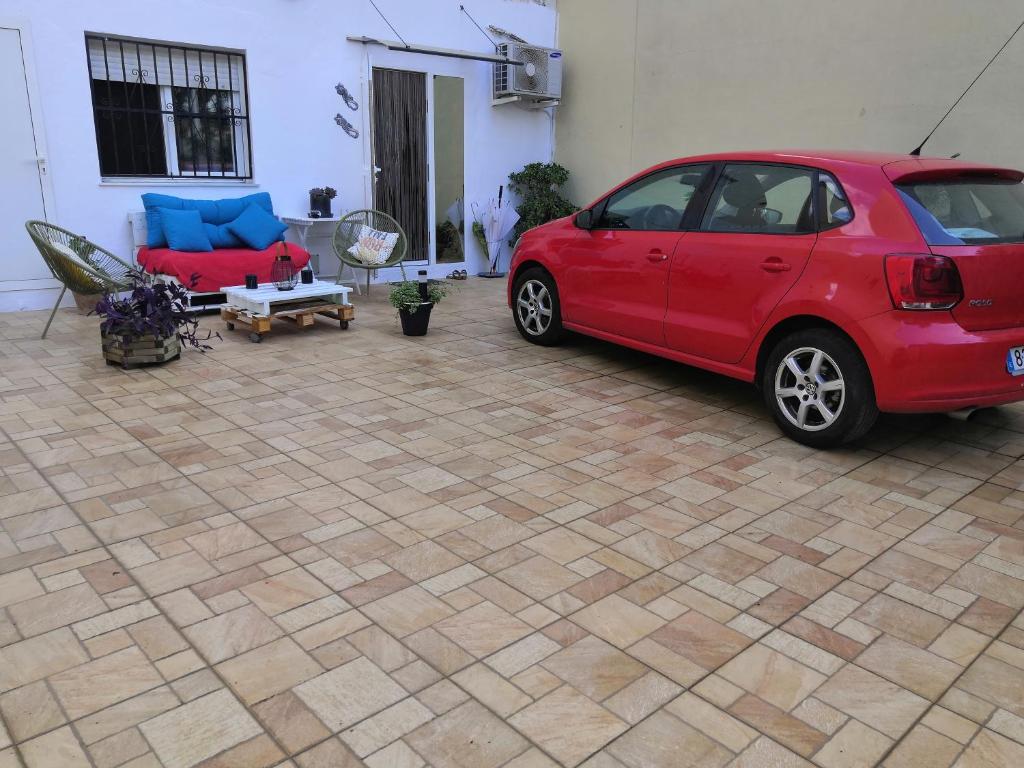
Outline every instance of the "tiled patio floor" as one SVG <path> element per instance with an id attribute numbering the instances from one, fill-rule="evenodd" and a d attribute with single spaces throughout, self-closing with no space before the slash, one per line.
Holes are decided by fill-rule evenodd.
<path id="1" fill-rule="evenodd" d="M 943 418 L 887 419 L 856 449 L 816 453 L 781 438 L 748 386 L 581 338 L 555 350 L 522 343 L 502 302 L 503 285 L 473 279 L 436 311 L 428 338 L 405 339 L 379 288 L 347 333 L 327 324 L 305 333 L 287 326 L 256 346 L 233 332 L 207 356 L 191 353 L 164 368 L 126 373 L 102 365 L 95 320 L 62 311 L 47 342 L 37 340 L 46 313 L 0 315 L 0 767 L 389 767 L 472 768 L 750 766 L 1020 767 L 1024 758 L 1024 407 L 1006 408 L 968 425 Z"/>

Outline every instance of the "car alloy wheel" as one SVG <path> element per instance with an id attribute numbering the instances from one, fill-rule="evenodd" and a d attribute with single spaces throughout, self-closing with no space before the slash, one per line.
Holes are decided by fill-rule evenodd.
<path id="1" fill-rule="evenodd" d="M 552 315 L 552 302 L 550 293 L 545 285 L 538 280 L 531 279 L 523 283 L 519 290 L 517 298 L 517 311 L 521 326 L 530 336 L 541 336 L 547 331 L 551 323 Z"/>
<path id="2" fill-rule="evenodd" d="M 774 379 L 776 399 L 781 413 L 797 428 L 810 432 L 822 431 L 834 424 L 841 414 L 846 400 L 846 386 L 842 373 L 832 357 L 821 350 L 811 347 L 801 347 L 790 352 L 779 363 Z"/>

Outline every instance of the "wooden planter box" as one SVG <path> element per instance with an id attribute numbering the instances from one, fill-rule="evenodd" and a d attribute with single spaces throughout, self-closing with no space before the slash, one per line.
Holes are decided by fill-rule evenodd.
<path id="1" fill-rule="evenodd" d="M 145 365 L 160 364 L 178 358 L 181 351 L 180 343 L 177 336 L 169 338 L 158 338 L 152 335 L 127 341 L 122 336 L 101 333 L 102 351 L 108 365 L 119 365 L 126 369 Z"/>

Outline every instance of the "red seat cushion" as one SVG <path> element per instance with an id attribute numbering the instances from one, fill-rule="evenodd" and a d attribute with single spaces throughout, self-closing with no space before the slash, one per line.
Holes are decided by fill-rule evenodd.
<path id="1" fill-rule="evenodd" d="M 225 287 L 245 284 L 245 274 L 256 274 L 260 283 L 270 282 L 271 266 L 283 246 L 277 242 L 262 251 L 247 249 L 216 249 L 210 252 L 186 252 L 163 248 L 141 247 L 137 255 L 137 261 L 147 273 L 170 275 L 186 286 L 190 285 L 192 275 L 198 275 L 198 282 L 191 290 L 198 292 L 216 292 Z M 297 270 L 306 266 L 310 258 L 309 252 L 289 242 L 287 250 Z"/>

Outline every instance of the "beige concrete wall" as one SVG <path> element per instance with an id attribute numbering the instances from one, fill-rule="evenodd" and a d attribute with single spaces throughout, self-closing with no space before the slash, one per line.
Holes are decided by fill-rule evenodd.
<path id="1" fill-rule="evenodd" d="M 559 0 L 559 44 L 565 52 L 564 98 L 558 111 L 556 159 L 572 172 L 569 194 L 583 205 L 629 174 L 662 160 L 711 151 L 782 148 L 834 148 L 909 151 L 916 146 L 1024 18 L 1022 0 L 642 0 Z M 1024 168 L 1024 34 L 1022 30 L 926 146 L 924 154 L 949 155 Z"/>

